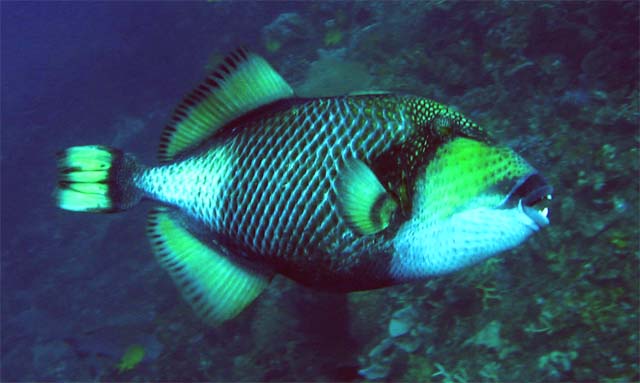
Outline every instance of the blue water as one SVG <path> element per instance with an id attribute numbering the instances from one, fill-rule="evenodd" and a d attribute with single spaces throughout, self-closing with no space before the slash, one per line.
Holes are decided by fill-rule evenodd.
<path id="1" fill-rule="evenodd" d="M 374 365 L 380 380 L 497 381 L 638 380 L 638 373 L 638 143 L 638 3 L 423 3 L 369 3 L 199 2 L 1 2 L 1 242 L 1 330 L 0 381 L 151 381 L 164 380 L 293 381 L 361 381 L 358 371 Z M 514 146 L 549 176 L 556 188 L 551 227 L 498 263 L 432 282 L 392 288 L 354 297 L 316 293 L 279 279 L 261 299 L 237 319 L 214 330 L 199 322 L 182 300 L 166 273 L 155 263 L 145 237 L 146 204 L 124 214 L 96 215 L 60 211 L 53 203 L 56 152 L 71 145 L 106 144 L 135 153 L 143 163 L 153 163 L 159 135 L 180 98 L 203 78 L 211 61 L 240 45 L 264 54 L 295 85 L 348 87 L 353 79 L 368 81 L 369 88 L 416 91 L 452 104 Z M 389 341 L 388 327 L 393 314 L 409 310 L 420 318 L 411 324 L 413 338 Z M 146 358 L 132 370 L 120 373 L 114 368 L 128 346 L 142 344 Z M 307 70 L 324 57 L 362 64 L 358 66 L 337 65 L 314 77 Z M 500 323 L 500 346 L 475 343 L 481 330 L 495 328 Z M 276 33 L 265 32 L 283 13 L 297 12 L 303 23 L 282 23 Z M 268 38 L 277 39 L 281 46 L 268 48 Z M 329 40 L 331 30 L 340 31 L 336 43 Z M 373 353 L 377 345 L 386 347 L 383 356 Z M 494 287 L 498 298 L 486 295 Z"/>
<path id="2" fill-rule="evenodd" d="M 240 7 L 204 3 L 134 3 L 2 2 L 2 380 L 68 379 L 77 380 L 97 379 L 112 367 L 128 345 L 153 336 L 153 322 L 159 311 L 178 302 L 176 293 L 155 263 L 144 241 L 144 211 L 137 211 L 126 217 L 114 216 L 99 217 L 69 214 L 56 209 L 51 195 L 55 181 L 54 164 L 56 151 L 71 145 L 113 141 L 120 130 L 120 144 L 149 161 L 154 157 L 159 133 L 175 105 L 185 92 L 203 77 L 208 56 L 214 52 L 225 52 L 239 45 L 257 41 L 261 27 L 290 4 L 245 4 Z"/>

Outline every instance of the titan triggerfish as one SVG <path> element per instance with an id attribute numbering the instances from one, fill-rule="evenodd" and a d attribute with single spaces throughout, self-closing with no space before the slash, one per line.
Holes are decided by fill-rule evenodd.
<path id="1" fill-rule="evenodd" d="M 290 85 L 259 55 L 237 48 L 178 105 L 160 138 L 157 166 L 143 166 L 131 155 L 107 146 L 76 146 L 57 153 L 58 181 L 54 195 L 58 206 L 65 210 L 106 213 L 130 209 L 145 199 L 159 204 L 149 212 L 147 232 L 154 255 L 171 276 L 189 305 L 208 323 L 216 324 L 235 317 L 265 289 L 274 275 L 279 274 L 318 289 L 343 292 L 372 289 L 449 273 L 517 246 L 548 223 L 548 207 L 538 207 L 551 197 L 552 189 L 541 174 L 513 150 L 496 143 L 485 130 L 458 112 L 433 100 L 409 94 L 375 92 L 317 98 L 296 97 Z"/>

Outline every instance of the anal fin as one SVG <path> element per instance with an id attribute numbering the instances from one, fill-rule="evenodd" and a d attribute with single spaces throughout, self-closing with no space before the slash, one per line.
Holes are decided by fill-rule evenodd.
<path id="1" fill-rule="evenodd" d="M 184 298 L 204 321 L 213 325 L 219 324 L 236 316 L 258 296 L 267 286 L 273 273 L 253 270 L 235 261 L 213 248 L 206 245 L 191 233 L 172 216 L 167 208 L 156 208 L 149 213 L 147 232 L 153 251 L 161 265 L 167 270 L 180 290 Z"/>

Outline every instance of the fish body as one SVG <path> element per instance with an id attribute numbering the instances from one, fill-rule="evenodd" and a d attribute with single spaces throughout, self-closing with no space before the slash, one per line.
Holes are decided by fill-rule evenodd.
<path id="1" fill-rule="evenodd" d="M 181 102 L 162 135 L 159 152 L 160 166 L 143 167 L 131 156 L 111 148 L 98 146 L 70 148 L 59 155 L 60 180 L 56 194 L 58 205 L 69 210 L 106 212 L 128 209 L 144 198 L 164 205 L 150 213 L 148 233 L 154 253 L 182 290 L 184 297 L 204 319 L 215 324 L 234 317 L 263 290 L 272 276 L 279 273 L 308 286 L 335 291 L 372 289 L 450 272 L 515 246 L 547 223 L 547 211 L 530 207 L 551 195 L 551 189 L 531 165 L 509 149 L 497 146 L 478 125 L 435 101 L 413 95 L 374 94 L 304 99 L 295 97 L 290 87 L 260 57 L 239 49 L 231 54 L 219 68 Z"/>
<path id="2" fill-rule="evenodd" d="M 362 236 L 356 235 L 340 217 L 337 186 L 340 170 L 351 157 L 382 167 L 390 160 L 383 155 L 393 148 L 423 145 L 425 151 L 431 145 L 430 132 L 425 131 L 427 114 L 418 114 L 419 109 L 433 108 L 432 117 L 444 110 L 442 106 L 432 101 L 412 96 L 374 95 L 315 99 L 288 99 L 276 102 L 250 119 L 242 119 L 228 127 L 229 131 L 213 137 L 203 149 L 177 162 L 137 173 L 135 183 L 150 198 L 174 205 L 199 224 L 211 239 L 245 258 L 268 264 L 278 272 L 307 285 L 335 290 L 350 290 L 381 287 L 392 282 L 383 271 L 388 260 L 390 242 L 384 239 L 389 233 Z M 423 158 L 407 156 L 390 165 L 409 171 Z M 398 172 L 386 180 L 395 190 L 403 180 Z M 466 122 L 463 117 L 447 110 L 462 127 Z M 433 146 L 438 139 L 433 135 Z"/>

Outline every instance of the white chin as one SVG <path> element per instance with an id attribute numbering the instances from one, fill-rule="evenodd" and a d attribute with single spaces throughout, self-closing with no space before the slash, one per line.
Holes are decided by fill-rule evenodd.
<path id="1" fill-rule="evenodd" d="M 547 226 L 550 222 L 548 218 L 549 209 L 546 207 L 540 210 L 522 204 L 521 200 L 518 205 L 517 210 L 524 216 L 526 215 L 527 218 L 523 218 L 532 228 L 532 229 L 536 231 L 543 227 Z"/>
<path id="2" fill-rule="evenodd" d="M 479 208 L 462 211 L 445 220 L 434 222 L 422 222 L 415 218 L 403 225 L 398 232 L 394 241 L 396 252 L 393 261 L 395 274 L 415 279 L 423 276 L 445 274 L 473 264 L 504 251 L 511 249 L 519 245 L 548 222 L 543 213 L 533 209 L 521 206 L 508 209 Z M 526 209 L 535 210 L 534 214 Z"/>

